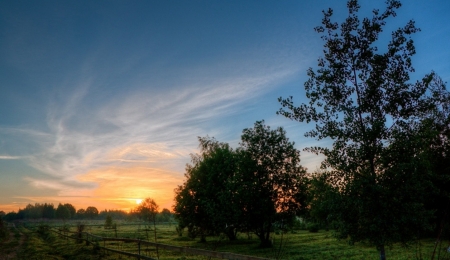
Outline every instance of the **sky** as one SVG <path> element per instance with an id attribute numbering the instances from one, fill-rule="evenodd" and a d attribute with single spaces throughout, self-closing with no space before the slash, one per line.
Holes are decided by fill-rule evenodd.
<path id="1" fill-rule="evenodd" d="M 256 120 L 264 120 L 272 129 L 281 125 L 299 150 L 319 143 L 306 138 L 302 135 L 314 126 L 288 120 L 275 112 L 281 107 L 276 98 L 293 96 L 296 103 L 306 102 L 303 85 L 307 78 L 306 69 L 317 66 L 317 60 L 323 53 L 323 42 L 313 28 L 321 23 L 323 9 L 334 9 L 333 21 L 342 22 L 347 14 L 345 1 L 320 0 L 316 1 L 229 0 L 157 1 L 48 1 L 2 0 L 0 4 L 0 210 L 7 212 L 23 208 L 30 203 L 71 203 L 78 209 L 93 205 L 99 209 L 132 209 L 141 198 L 153 197 L 161 208 L 172 208 L 175 188 L 184 182 L 185 165 L 190 162 L 190 154 L 198 153 L 198 137 L 208 135 L 237 148 L 243 128 L 253 127 Z M 416 80 L 433 70 L 445 81 L 450 81 L 450 1 L 430 1 L 408 0 L 397 12 L 397 17 L 389 20 L 380 40 L 380 50 L 386 45 L 391 32 L 412 19 L 422 31 L 413 36 L 417 52 L 413 59 L 415 70 L 412 79 Z M 384 9 L 383 1 L 361 1 L 360 17 L 370 16 L 373 8 Z M 318 167 L 321 158 L 301 151 L 302 164 L 312 172 Z M 328 139 L 318 144 L 328 145 Z"/>

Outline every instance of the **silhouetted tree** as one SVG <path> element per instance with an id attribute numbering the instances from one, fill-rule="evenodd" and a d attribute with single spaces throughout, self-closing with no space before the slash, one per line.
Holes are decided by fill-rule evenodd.
<path id="1" fill-rule="evenodd" d="M 318 60 L 319 69 L 315 72 L 311 67 L 308 71 L 309 80 L 304 85 L 309 102 L 295 107 L 292 97 L 285 99 L 279 99 L 283 108 L 277 113 L 301 122 L 316 122 L 315 128 L 304 135 L 320 140 L 328 137 L 334 141 L 332 147 L 311 147 L 309 151 L 326 155 L 321 167 L 329 170 L 333 183 L 340 191 L 340 204 L 335 209 L 334 215 L 339 223 L 338 230 L 342 238 L 350 237 L 351 242 L 366 240 L 375 245 L 380 252 L 380 258 L 385 259 L 385 246 L 397 242 L 407 242 L 428 227 L 430 212 L 424 207 L 426 200 L 425 195 L 432 187 L 429 176 L 433 174 L 427 154 L 424 149 L 426 139 L 419 138 L 421 134 L 416 131 L 424 116 L 434 109 L 443 101 L 441 95 L 445 88 L 433 73 L 427 75 L 420 81 L 413 84 L 409 82 L 409 73 L 414 71 L 411 62 L 411 56 L 415 54 L 414 44 L 410 36 L 419 31 L 412 21 L 393 32 L 385 52 L 378 50 L 375 44 L 388 18 L 396 15 L 395 10 L 401 6 L 400 1 L 388 0 L 386 9 L 382 12 L 374 9 L 372 18 L 365 18 L 361 21 L 357 15 L 360 6 L 356 0 L 350 0 L 347 4 L 349 15 L 343 23 L 339 24 L 331 21 L 332 9 L 325 11 L 321 26 L 315 28 L 325 42 L 324 57 Z"/>
<path id="2" fill-rule="evenodd" d="M 244 129 L 241 138 L 241 148 L 244 154 L 241 157 L 243 161 L 240 166 L 237 177 L 236 183 L 239 188 L 238 192 L 240 196 L 241 201 L 246 201 L 244 208 L 246 219 L 246 226 L 255 232 L 261 242 L 262 247 L 272 246 L 270 238 L 273 223 L 278 220 L 278 216 L 294 218 L 299 209 L 306 206 L 306 200 L 299 200 L 306 197 L 299 194 L 306 194 L 306 181 L 305 179 L 306 171 L 300 164 L 300 153 L 294 146 L 294 142 L 290 142 L 286 135 L 284 129 L 280 127 L 273 130 L 262 121 L 257 121 L 253 128 Z"/>
<path id="3" fill-rule="evenodd" d="M 166 208 L 163 208 L 160 213 L 158 213 L 157 217 L 157 221 L 164 222 L 168 222 L 173 220 L 173 215 L 171 211 L 170 213 L 170 210 Z"/>
<path id="4" fill-rule="evenodd" d="M 56 215 L 56 218 L 61 219 L 64 221 L 70 218 L 70 212 L 68 208 L 60 203 L 59 203 L 58 207 L 57 207 L 55 215 Z"/>
<path id="5" fill-rule="evenodd" d="M 186 165 L 186 181 L 175 190 L 176 195 L 175 200 L 174 212 L 182 227 L 187 226 L 190 235 L 195 236 L 197 232 L 201 235 L 201 241 L 205 242 L 205 237 L 208 232 L 225 233 L 231 241 L 236 239 L 236 233 L 239 222 L 238 217 L 240 209 L 238 204 L 234 203 L 232 197 L 234 193 L 230 188 L 230 181 L 236 173 L 237 167 L 237 160 L 235 152 L 230 148 L 228 144 L 219 142 L 213 138 L 205 137 L 199 137 L 200 154 L 192 155 L 191 164 Z"/>
<path id="6" fill-rule="evenodd" d="M 84 214 L 87 218 L 92 219 L 96 218 L 97 217 L 99 213 L 96 207 L 90 206 L 88 207 L 87 207 L 85 212 Z"/>
<path id="7" fill-rule="evenodd" d="M 139 205 L 136 210 L 138 213 L 140 218 L 153 224 L 154 232 L 154 239 L 156 243 L 157 241 L 156 220 L 156 214 L 157 216 L 159 206 L 157 204 L 152 198 L 145 198 Z M 156 247 L 157 255 L 158 260 L 159 258 L 158 247 Z"/>
<path id="8" fill-rule="evenodd" d="M 84 219 L 86 216 L 86 210 L 84 209 L 79 209 L 76 213 L 76 218 L 79 219 Z"/>
<path id="9" fill-rule="evenodd" d="M 73 205 L 69 203 L 66 203 L 62 205 L 64 206 L 68 209 L 70 214 L 70 218 L 75 218 L 76 213 L 76 209 Z"/>

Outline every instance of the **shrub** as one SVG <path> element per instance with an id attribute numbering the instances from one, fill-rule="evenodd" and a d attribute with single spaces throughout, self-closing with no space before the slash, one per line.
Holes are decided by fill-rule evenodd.
<path id="1" fill-rule="evenodd" d="M 317 233 L 319 230 L 319 225 L 316 223 L 311 223 L 309 224 L 308 224 L 307 228 L 309 232 L 313 233 Z"/>
<path id="2" fill-rule="evenodd" d="M 111 215 L 108 214 L 106 217 L 104 228 L 107 229 L 111 229 L 113 224 L 112 218 Z"/>
<path id="3" fill-rule="evenodd" d="M 46 224 L 43 224 L 39 225 L 36 232 L 39 236 L 41 238 L 44 240 L 49 240 L 53 239 L 53 237 L 50 231 L 50 226 Z"/>
<path id="4" fill-rule="evenodd" d="M 8 233 L 7 231 L 6 224 L 0 216 L 0 240 L 1 240 L 6 237 Z"/>
<path id="5" fill-rule="evenodd" d="M 184 227 L 183 227 L 180 225 L 179 224 L 176 228 L 176 231 L 179 237 L 181 237 L 183 235 Z"/>

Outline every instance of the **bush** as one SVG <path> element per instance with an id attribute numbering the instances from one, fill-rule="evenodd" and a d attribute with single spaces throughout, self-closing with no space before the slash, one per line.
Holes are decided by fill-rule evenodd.
<path id="1" fill-rule="evenodd" d="M 106 229 L 110 229 L 113 228 L 113 223 L 111 215 L 108 214 L 106 217 L 104 228 Z"/>
<path id="2" fill-rule="evenodd" d="M 176 228 L 176 231 L 179 237 L 181 237 L 183 235 L 184 227 L 183 227 L 180 225 L 179 224 Z"/>
<path id="3" fill-rule="evenodd" d="M 39 236 L 41 239 L 45 240 L 52 241 L 54 237 L 52 235 L 50 230 L 50 226 L 46 224 L 43 224 L 39 225 L 36 232 Z"/>
<path id="4" fill-rule="evenodd" d="M 304 220 L 297 218 L 293 221 L 293 224 L 292 229 L 295 230 L 307 230 L 307 226 Z"/>
<path id="5" fill-rule="evenodd" d="M 319 230 L 319 225 L 315 223 L 311 223 L 309 224 L 308 224 L 307 228 L 309 232 L 313 233 L 317 233 Z"/>
<path id="6" fill-rule="evenodd" d="M 7 237 L 8 232 L 7 231 L 6 224 L 0 216 L 0 240 L 1 240 L 6 237 Z"/>

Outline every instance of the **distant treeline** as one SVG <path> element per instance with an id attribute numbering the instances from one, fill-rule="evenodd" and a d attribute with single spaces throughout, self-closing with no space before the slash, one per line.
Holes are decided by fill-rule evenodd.
<path id="1" fill-rule="evenodd" d="M 18 212 L 13 211 L 5 214 L 3 211 L 0 211 L 0 217 L 7 221 L 21 220 L 52 219 L 68 220 L 72 219 L 81 220 L 105 220 L 109 215 L 112 219 L 131 220 L 140 218 L 139 212 L 135 211 L 125 212 L 127 211 L 112 209 L 107 209 L 100 211 L 94 206 L 90 206 L 85 209 L 81 208 L 77 210 L 72 204 L 68 203 L 63 204 L 59 203 L 57 207 L 51 203 L 36 203 L 33 205 L 29 204 L 23 209 L 19 209 Z M 174 220 L 172 214 L 169 209 L 164 209 L 156 214 L 156 221 L 161 222 L 166 222 Z"/>

